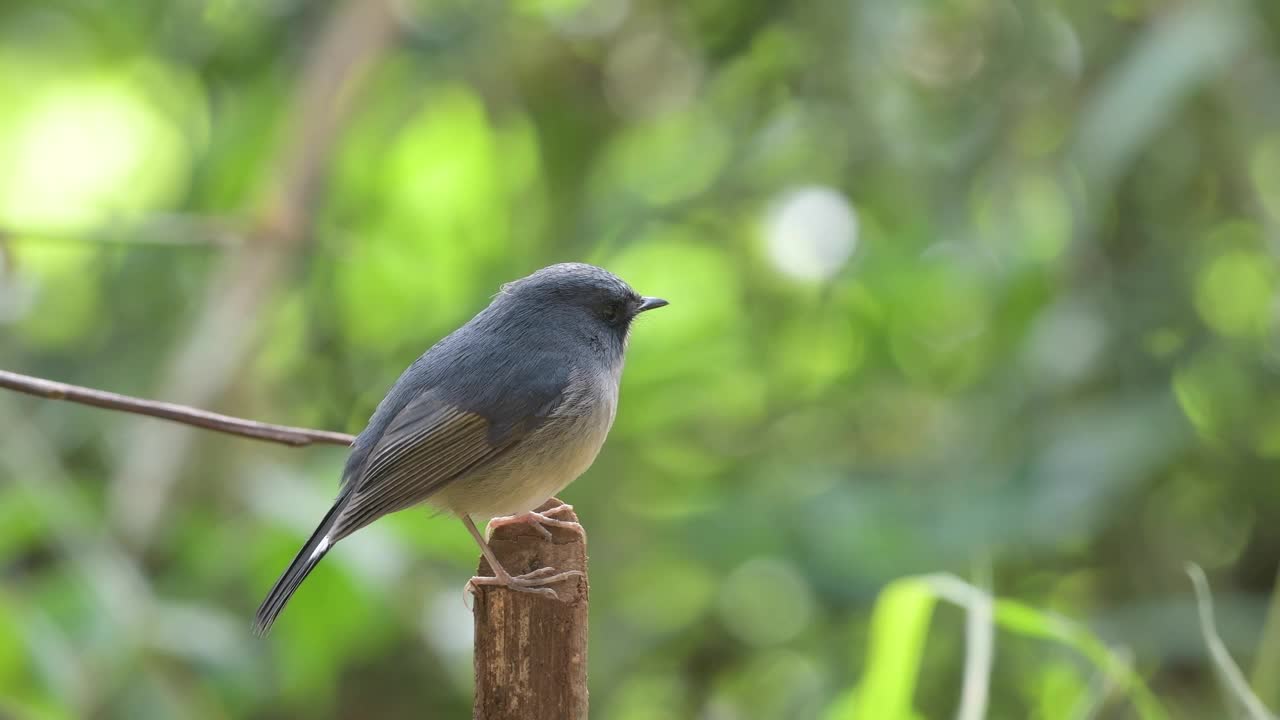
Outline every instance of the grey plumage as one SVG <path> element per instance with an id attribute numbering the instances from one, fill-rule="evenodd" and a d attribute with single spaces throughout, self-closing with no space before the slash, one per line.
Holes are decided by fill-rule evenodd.
<path id="1" fill-rule="evenodd" d="M 469 516 L 514 515 L 532 510 L 589 468 L 613 423 L 619 380 L 631 322 L 638 313 L 667 303 L 638 295 L 622 280 L 600 268 L 577 263 L 552 266 L 504 286 L 488 307 L 419 357 L 396 381 L 352 446 L 335 504 L 260 606 L 254 626 L 265 633 L 300 584 L 333 544 L 385 514 L 426 502 L 469 521 Z"/>

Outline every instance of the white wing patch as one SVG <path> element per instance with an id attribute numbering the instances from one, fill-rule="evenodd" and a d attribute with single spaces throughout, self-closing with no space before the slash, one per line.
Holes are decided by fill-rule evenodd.
<path id="1" fill-rule="evenodd" d="M 325 552 L 331 545 L 329 537 L 327 535 L 322 538 L 320 542 L 309 558 L 310 560 L 314 560 Z"/>

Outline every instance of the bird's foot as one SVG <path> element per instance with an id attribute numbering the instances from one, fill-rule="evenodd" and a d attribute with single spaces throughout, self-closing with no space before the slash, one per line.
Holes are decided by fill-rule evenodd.
<path id="1" fill-rule="evenodd" d="M 511 576 L 499 567 L 496 576 L 474 576 L 467 582 L 464 592 L 474 594 L 478 585 L 505 587 L 515 591 L 536 594 L 558 599 L 558 595 L 554 589 L 545 586 L 575 577 L 585 577 L 584 572 L 575 570 L 562 572 L 550 567 L 543 567 L 520 576 Z"/>
<path id="2" fill-rule="evenodd" d="M 581 535 L 586 535 L 583 527 L 577 522 L 557 519 L 550 516 L 573 510 L 572 505 L 562 504 L 541 512 L 531 511 L 508 516 L 495 517 L 487 525 L 487 534 L 491 537 L 494 530 L 501 527 L 523 523 L 533 526 L 547 540 L 552 540 L 552 535 L 547 526 L 568 529 Z"/>

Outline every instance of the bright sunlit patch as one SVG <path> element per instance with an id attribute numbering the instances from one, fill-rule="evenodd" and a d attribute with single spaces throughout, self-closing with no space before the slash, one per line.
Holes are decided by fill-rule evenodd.
<path id="1" fill-rule="evenodd" d="M 91 75 L 36 89 L 7 110 L 6 132 L 0 136 L 0 162 L 6 169 L 0 180 L 0 223 L 30 231 L 80 229 L 111 220 L 117 215 L 163 205 L 181 191 L 191 154 L 181 128 L 176 126 L 172 114 L 157 106 L 123 75 Z M 173 79 L 157 68 L 148 66 L 133 73 L 147 72 L 159 84 Z M 168 108 L 182 112 L 193 108 Z"/>
<path id="2" fill-rule="evenodd" d="M 32 214 L 37 222 L 58 219 L 64 212 L 78 214 L 90 212 L 110 195 L 112 190 L 138 170 L 141 160 L 144 130 L 148 120 L 131 98 L 108 87 L 98 87 L 84 93 L 67 92 L 55 94 L 32 111 L 22 129 L 14 170 L 25 182 L 28 203 L 19 211 Z"/>
<path id="3" fill-rule="evenodd" d="M 519 253 L 519 243 L 537 223 L 529 206 L 517 225 L 508 209 L 517 197 L 528 198 L 539 177 L 536 141 L 528 124 L 511 117 L 502 128 L 487 114 L 482 99 L 467 86 L 451 85 L 427 89 L 430 100 L 420 112 L 401 121 L 392 135 L 380 120 L 388 111 L 382 100 L 357 117 L 335 175 L 335 194 L 353 205 L 347 224 L 362 240 L 343 249 L 344 261 L 338 265 L 337 285 L 345 330 L 363 347 L 389 348 L 416 334 L 442 332 L 466 320 L 468 303 L 498 288 L 480 270 L 498 259 Z M 367 209 L 375 197 L 377 211 Z M 424 319 L 421 308 L 433 308 Z"/>
<path id="4" fill-rule="evenodd" d="M 858 222 L 854 209 L 842 194 L 828 187 L 811 186 L 790 190 L 776 201 L 767 221 L 766 238 L 769 256 L 776 268 L 787 275 L 804 280 L 824 280 L 833 276 L 842 269 L 853 253 L 857 240 Z"/>

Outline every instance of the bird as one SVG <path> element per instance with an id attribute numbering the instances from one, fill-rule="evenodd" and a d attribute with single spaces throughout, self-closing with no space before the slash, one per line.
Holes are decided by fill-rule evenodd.
<path id="1" fill-rule="evenodd" d="M 424 504 L 460 519 L 479 546 L 494 575 L 473 577 L 466 586 L 491 585 L 555 597 L 551 584 L 583 573 L 544 568 L 513 577 L 498 561 L 472 518 L 491 519 L 489 527 L 530 522 L 547 536 L 546 525 L 582 530 L 579 524 L 534 511 L 576 479 L 594 462 L 614 422 L 625 355 L 633 322 L 642 313 L 668 305 L 665 299 L 642 296 L 609 270 L 583 263 L 560 263 L 503 285 L 486 308 L 424 352 L 395 381 L 351 446 L 335 502 L 259 606 L 254 619 L 254 633 L 265 636 L 301 583 L 336 543 L 387 514 Z"/>

